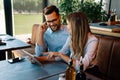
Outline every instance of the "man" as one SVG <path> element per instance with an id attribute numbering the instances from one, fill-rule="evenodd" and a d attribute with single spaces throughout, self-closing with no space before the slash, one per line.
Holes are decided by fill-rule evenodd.
<path id="1" fill-rule="evenodd" d="M 45 8 L 44 7 L 43 13 L 45 17 L 46 21 L 47 22 L 45 22 L 41 25 L 39 27 L 39 36 L 38 40 L 36 44 L 35 50 L 36 56 L 38 56 L 37 58 L 42 61 L 42 60 L 45 61 L 45 60 L 49 61 L 53 60 L 51 61 L 58 59 L 56 58 L 49 59 L 47 56 L 43 56 L 43 54 L 41 53 L 46 52 L 47 49 L 49 53 L 49 51 L 52 52 L 60 52 L 60 51 L 65 43 L 68 37 L 69 33 L 67 27 L 65 25 L 61 25 L 61 17 L 59 13 L 59 11 L 57 7 L 53 5 L 50 6 Z M 62 52 L 69 56 L 69 51 L 65 52 Z"/>

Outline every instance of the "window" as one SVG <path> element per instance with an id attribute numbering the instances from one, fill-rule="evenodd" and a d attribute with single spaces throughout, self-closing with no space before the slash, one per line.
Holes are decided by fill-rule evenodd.
<path id="1" fill-rule="evenodd" d="M 24 41 L 26 38 L 26 37 L 30 37 L 31 36 L 32 26 L 34 24 L 41 24 L 43 21 L 43 17 L 42 13 L 43 7 L 43 0 L 12 0 L 13 8 L 13 13 L 12 11 L 13 15 L 13 21 L 14 31 L 14 35 L 18 38 Z M 51 0 L 48 0 L 48 5 L 53 4 L 55 4 L 55 1 Z"/>
<path id="2" fill-rule="evenodd" d="M 14 31 L 14 35 L 18 38 L 22 40 L 24 40 L 27 38 L 25 37 L 30 37 L 32 29 L 32 25 L 34 24 L 38 24 L 42 23 L 42 19 L 43 21 L 41 12 L 42 8 L 42 0 L 13 0 L 13 21 Z"/>
<path id="3" fill-rule="evenodd" d="M 5 18 L 4 11 L 3 0 L 0 0 L 0 34 L 5 34 L 6 33 L 5 26 Z"/>

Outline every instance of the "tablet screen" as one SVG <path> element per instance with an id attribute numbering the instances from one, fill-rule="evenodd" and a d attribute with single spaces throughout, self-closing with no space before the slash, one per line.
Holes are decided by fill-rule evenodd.
<path id="1" fill-rule="evenodd" d="M 37 59 L 35 55 L 33 55 L 30 53 L 24 50 L 22 50 L 22 51 L 34 60 L 38 65 L 42 66 L 43 64 L 39 61 Z"/>

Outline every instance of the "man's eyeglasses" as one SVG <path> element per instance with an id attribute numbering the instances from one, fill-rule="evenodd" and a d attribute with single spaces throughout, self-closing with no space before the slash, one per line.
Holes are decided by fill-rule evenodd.
<path id="1" fill-rule="evenodd" d="M 56 19 L 58 18 L 54 19 L 50 21 L 45 21 L 48 23 L 52 23 L 58 20 Z"/>

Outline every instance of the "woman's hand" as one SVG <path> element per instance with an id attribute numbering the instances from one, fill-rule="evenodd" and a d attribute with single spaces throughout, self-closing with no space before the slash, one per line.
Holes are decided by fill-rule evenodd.
<path id="1" fill-rule="evenodd" d="M 48 59 L 49 58 L 60 57 L 59 54 L 61 53 L 57 52 L 43 52 L 43 54 L 47 54 Z"/>

